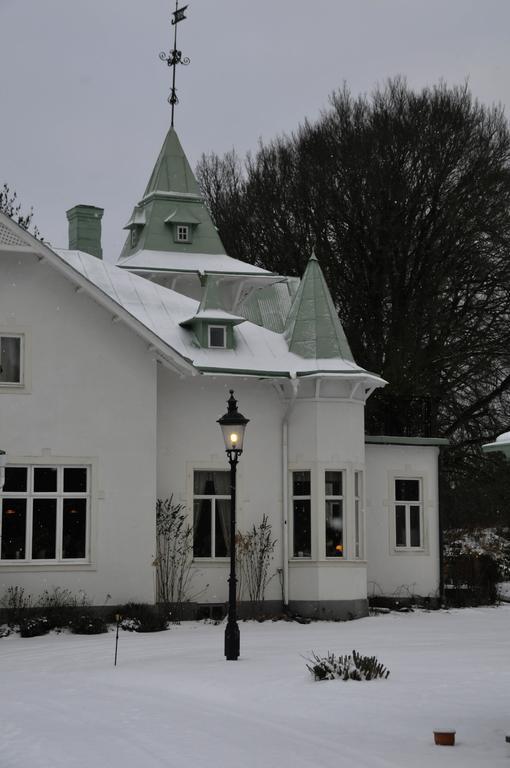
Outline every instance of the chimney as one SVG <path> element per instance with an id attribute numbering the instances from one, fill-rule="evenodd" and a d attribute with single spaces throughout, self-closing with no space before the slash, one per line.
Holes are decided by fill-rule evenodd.
<path id="1" fill-rule="evenodd" d="M 77 205 L 65 213 L 69 223 L 69 250 L 80 250 L 102 259 L 101 234 L 101 220 L 103 216 L 104 209 L 93 206 L 85 205 Z"/>

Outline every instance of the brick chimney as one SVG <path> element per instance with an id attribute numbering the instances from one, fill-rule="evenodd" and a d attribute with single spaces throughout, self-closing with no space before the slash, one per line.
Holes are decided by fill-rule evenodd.
<path id="1" fill-rule="evenodd" d="M 98 207 L 86 205 L 77 205 L 66 212 L 66 214 L 69 224 L 69 249 L 83 251 L 102 259 L 101 235 L 101 221 L 104 213 L 104 209 Z"/>

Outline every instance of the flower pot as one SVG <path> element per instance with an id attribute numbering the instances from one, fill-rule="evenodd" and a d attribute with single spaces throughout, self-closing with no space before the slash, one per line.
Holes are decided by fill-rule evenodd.
<path id="1" fill-rule="evenodd" d="M 442 730 L 434 730 L 434 740 L 436 745 L 447 746 L 455 746 L 455 730 Z"/>

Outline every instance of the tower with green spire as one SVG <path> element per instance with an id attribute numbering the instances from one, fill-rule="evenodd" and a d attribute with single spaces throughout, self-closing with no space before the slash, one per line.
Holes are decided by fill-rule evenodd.
<path id="1" fill-rule="evenodd" d="M 225 254 L 225 250 L 202 197 L 196 180 L 175 130 L 172 126 L 167 134 L 142 198 L 134 208 L 131 216 L 125 228 L 129 233 L 120 257 L 121 261 L 140 251 L 155 251 L 173 253 Z"/>
<path id="2" fill-rule="evenodd" d="M 306 359 L 321 359 L 338 358 L 354 362 L 353 356 L 333 302 L 325 279 L 316 256 L 312 254 L 294 299 L 287 319 L 284 333 L 290 351 Z"/>

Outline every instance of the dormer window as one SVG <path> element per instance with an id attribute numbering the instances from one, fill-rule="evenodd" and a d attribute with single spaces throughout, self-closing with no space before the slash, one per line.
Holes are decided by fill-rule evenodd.
<path id="1" fill-rule="evenodd" d="M 226 330 L 226 326 L 214 325 L 208 325 L 208 344 L 209 348 L 226 348 L 226 341 L 227 337 Z"/>
<path id="2" fill-rule="evenodd" d="M 190 229 L 188 225 L 178 224 L 180 225 L 176 225 L 176 242 L 190 242 Z"/>
<path id="3" fill-rule="evenodd" d="M 132 227 L 130 233 L 130 242 L 131 248 L 135 248 L 138 242 L 138 237 L 139 233 L 137 227 Z"/>

